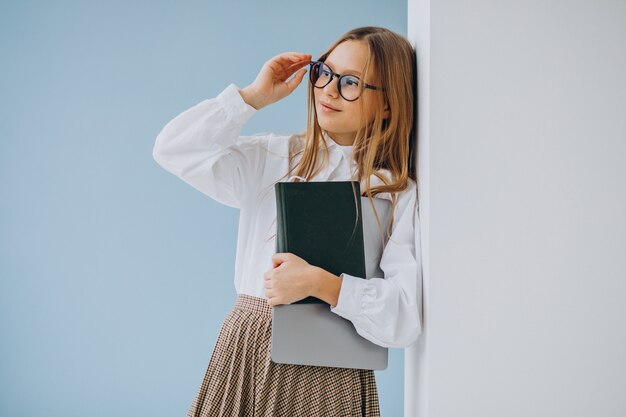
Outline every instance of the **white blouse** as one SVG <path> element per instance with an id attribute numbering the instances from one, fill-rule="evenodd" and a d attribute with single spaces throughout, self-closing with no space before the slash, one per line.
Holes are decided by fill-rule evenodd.
<path id="1" fill-rule="evenodd" d="M 241 126 L 258 111 L 243 100 L 237 85 L 230 83 L 217 97 L 204 100 L 185 111 L 166 124 L 157 137 L 153 150 L 153 157 L 160 166 L 216 201 L 240 210 L 234 284 L 237 293 L 265 298 L 263 273 L 272 268 L 271 256 L 275 253 L 276 211 L 273 183 L 286 180 L 289 167 L 289 150 L 302 145 L 303 139 L 295 135 L 261 134 L 240 137 Z M 380 263 L 384 276 L 365 279 L 342 273 L 342 284 L 337 304 L 331 311 L 351 321 L 361 336 L 381 346 L 403 348 L 415 342 L 421 332 L 421 288 L 422 282 L 421 253 L 415 238 L 418 228 L 416 182 L 409 178 L 410 187 L 398 194 L 391 235 L 384 249 Z M 330 160 L 328 166 L 312 180 L 319 181 L 352 181 L 357 165 L 351 157 L 352 146 L 341 146 L 325 134 Z M 381 180 L 372 174 L 371 185 L 381 184 Z M 389 193 L 380 193 L 375 198 L 391 199 Z M 366 189 L 363 181 L 360 189 Z"/>

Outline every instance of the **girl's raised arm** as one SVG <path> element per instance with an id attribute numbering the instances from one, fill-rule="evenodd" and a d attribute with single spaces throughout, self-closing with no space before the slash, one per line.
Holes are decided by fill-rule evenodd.
<path id="1" fill-rule="evenodd" d="M 223 204 L 236 208 L 241 208 L 243 201 L 258 184 L 266 156 L 266 143 L 270 135 L 240 136 L 241 126 L 257 111 L 243 100 L 236 85 L 231 83 L 217 97 L 205 100 L 183 112 L 166 124 L 157 137 L 153 149 L 153 157 L 159 165 L 203 193 Z"/>
<path id="2" fill-rule="evenodd" d="M 180 114 L 166 124 L 157 137 L 153 149 L 153 158 L 165 169 L 218 202 L 236 208 L 241 208 L 244 200 L 259 187 L 266 158 L 267 142 L 272 135 L 240 136 L 241 127 L 257 110 L 289 95 L 300 83 L 307 69 L 301 69 L 309 63 L 311 55 L 293 52 L 287 52 L 278 55 L 267 61 L 252 84 L 241 90 L 232 83 L 216 97 L 201 102 Z M 286 80 L 297 71 L 296 75 Z"/>

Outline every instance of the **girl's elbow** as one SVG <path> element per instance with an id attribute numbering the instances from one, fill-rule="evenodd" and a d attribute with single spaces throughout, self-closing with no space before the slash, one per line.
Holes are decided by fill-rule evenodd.
<path id="1" fill-rule="evenodd" d="M 408 331 L 404 333 L 403 337 L 400 338 L 395 341 L 396 347 L 403 348 L 407 348 L 411 346 L 416 343 L 420 336 L 422 332 L 421 324 L 420 324 L 419 319 Z"/>
<path id="2" fill-rule="evenodd" d="M 404 348 L 407 348 L 411 346 L 417 342 L 422 332 L 421 331 L 421 326 L 418 326 L 411 334 L 406 343 L 405 344 Z"/>
<path id="3" fill-rule="evenodd" d="M 378 337 L 374 337 L 374 335 L 366 334 L 362 331 L 357 331 L 364 337 L 366 337 L 379 346 L 390 348 L 399 348 L 403 349 L 411 346 L 418 340 L 421 333 L 421 326 L 417 325 L 408 331 L 405 328 L 405 331 L 401 333 L 383 334 Z"/>

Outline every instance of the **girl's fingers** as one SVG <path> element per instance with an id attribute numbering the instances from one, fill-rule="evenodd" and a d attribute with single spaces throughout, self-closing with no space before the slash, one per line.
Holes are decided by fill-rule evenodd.
<path id="1" fill-rule="evenodd" d="M 284 52 L 286 53 L 282 53 L 275 56 L 274 59 L 281 59 L 295 61 L 304 60 L 313 56 L 310 54 L 301 53 L 297 52 Z"/>
<path id="2" fill-rule="evenodd" d="M 302 68 L 308 65 L 309 61 L 296 61 L 298 62 L 291 63 L 277 62 L 278 66 L 273 68 L 275 72 L 281 79 L 285 80 L 297 71 Z"/>
<path id="3" fill-rule="evenodd" d="M 282 67 L 287 68 L 291 68 L 300 65 L 308 64 L 311 61 L 308 59 L 302 59 L 298 58 L 300 59 L 282 59 L 277 61 Z"/>
<path id="4" fill-rule="evenodd" d="M 287 80 L 287 85 L 290 92 L 292 92 L 301 82 L 306 72 L 306 70 L 300 70 L 297 74 L 288 81 Z"/>
<path id="5" fill-rule="evenodd" d="M 289 66 L 288 69 L 292 72 L 294 72 L 308 65 L 308 61 L 305 61 L 301 62 L 295 63 Z"/>
<path id="6" fill-rule="evenodd" d="M 280 56 L 294 57 L 296 58 L 300 57 L 300 58 L 308 56 L 312 56 L 309 54 L 297 52 L 293 52 L 293 51 L 291 52 L 287 52 L 277 55 Z"/>
<path id="7" fill-rule="evenodd" d="M 270 104 L 281 99 L 292 92 L 301 82 L 307 69 L 302 70 L 302 68 L 308 65 L 312 56 L 308 54 L 296 52 L 287 52 L 275 56 L 266 62 L 254 82 L 256 91 L 261 92 L 265 99 L 265 105 Z M 295 74 L 300 70 L 301 74 Z"/>
<path id="8" fill-rule="evenodd" d="M 309 60 L 313 56 L 309 54 L 297 53 L 284 53 L 276 56 L 273 59 L 279 62 L 287 62 L 285 63 L 294 62 L 303 62 Z"/>
<path id="9" fill-rule="evenodd" d="M 304 66 L 308 65 L 310 61 L 308 60 L 299 60 L 301 61 L 297 61 L 293 62 L 286 66 L 287 69 L 291 69 L 293 68 L 298 69 L 303 67 Z"/>

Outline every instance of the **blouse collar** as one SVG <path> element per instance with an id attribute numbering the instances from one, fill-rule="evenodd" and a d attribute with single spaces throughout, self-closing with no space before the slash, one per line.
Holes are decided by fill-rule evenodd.
<path id="1" fill-rule="evenodd" d="M 352 157 L 347 155 L 342 148 L 342 145 L 337 144 L 326 132 L 323 136 L 329 149 L 329 153 L 330 161 L 326 168 L 321 172 L 316 177 L 313 181 L 327 181 L 330 176 L 335 169 L 338 169 L 338 166 L 342 157 L 348 161 L 348 165 L 351 170 L 354 170 L 356 163 Z M 385 184 L 375 175 L 371 175 L 370 180 L 372 186 Z M 389 193 L 379 193 L 376 197 L 391 200 L 391 197 Z M 366 186 L 364 179 L 360 184 L 362 189 Z M 388 170 L 382 170 L 385 175 L 388 176 Z M 347 146 L 343 148 L 352 148 L 352 146 Z"/>
<path id="2" fill-rule="evenodd" d="M 351 149 L 353 145 L 343 146 L 345 145 L 340 145 L 336 142 L 329 136 L 327 132 L 325 132 L 324 131 L 323 136 L 329 149 L 333 147 L 349 148 Z"/>

